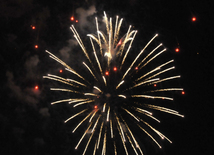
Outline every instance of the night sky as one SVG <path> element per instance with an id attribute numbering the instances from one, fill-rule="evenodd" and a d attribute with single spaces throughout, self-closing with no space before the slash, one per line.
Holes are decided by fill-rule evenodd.
<path id="1" fill-rule="evenodd" d="M 167 60 L 174 59 L 176 68 L 175 73 L 181 76 L 178 85 L 184 89 L 185 94 L 176 95 L 173 104 L 173 108 L 186 116 L 183 118 L 164 114 L 161 120 L 163 120 L 159 127 L 162 132 L 173 141 L 172 145 L 166 142 L 162 144 L 163 148 L 159 149 L 147 136 L 142 141 L 145 155 L 171 155 L 210 154 L 214 153 L 213 148 L 214 129 L 213 122 L 213 94 L 213 82 L 212 75 L 214 75 L 213 52 L 214 2 L 210 0 L 203 1 L 183 0 L 177 1 L 165 0 L 167 1 L 155 0 L 151 1 L 135 0 L 114 1 L 94 0 L 54 0 L 50 1 L 36 0 L 1 0 L 0 7 L 1 50 L 0 55 L 1 73 L 0 136 L 0 154 L 5 155 L 13 155 L 17 154 L 30 155 L 49 155 L 53 154 L 72 155 L 78 155 L 83 153 L 81 149 L 76 151 L 74 148 L 80 135 L 76 134 L 72 134 L 72 124 L 64 124 L 63 121 L 69 117 L 74 111 L 70 106 L 65 104 L 53 106 L 50 103 L 61 98 L 67 98 L 66 93 L 54 93 L 49 90 L 55 82 L 41 78 L 49 73 L 53 73 L 60 75 L 59 70 L 64 68 L 49 57 L 45 50 L 49 50 L 66 62 L 72 62 L 75 67 L 78 67 L 78 60 L 85 59 L 83 54 L 76 42 L 70 29 L 71 24 L 74 24 L 81 36 L 86 36 L 86 34 L 95 32 L 94 21 L 94 16 L 103 17 L 103 10 L 111 17 L 118 15 L 124 19 L 122 29 L 126 31 L 129 25 L 133 25 L 138 31 L 134 47 L 134 51 L 140 51 L 149 39 L 151 39 L 157 32 L 159 35 L 158 42 L 162 42 L 167 49 Z M 71 17 L 76 18 L 71 22 Z M 179 47 L 179 52 L 174 51 Z M 64 70 L 62 74 L 67 75 Z M 195 17 L 195 22 L 191 19 Z M 36 44 L 39 48 L 34 48 Z M 38 89 L 34 88 L 38 85 Z"/>

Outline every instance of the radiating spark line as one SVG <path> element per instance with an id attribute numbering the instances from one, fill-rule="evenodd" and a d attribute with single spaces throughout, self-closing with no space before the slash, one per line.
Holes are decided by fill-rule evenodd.
<path id="1" fill-rule="evenodd" d="M 124 110 L 136 120 L 139 122 L 141 121 L 136 117 L 136 116 L 126 109 L 125 108 L 121 108 Z"/>
<path id="2" fill-rule="evenodd" d="M 88 87 L 86 85 L 80 82 L 76 81 L 72 79 L 67 79 L 68 81 L 76 83 L 85 87 Z"/>
<path id="3" fill-rule="evenodd" d="M 171 70 L 175 68 L 174 65 L 173 67 L 165 69 L 165 70 L 159 72 L 154 75 L 147 78 L 144 80 L 152 79 L 150 78 L 156 77 L 156 76 Z"/>
<path id="4" fill-rule="evenodd" d="M 125 143 L 123 139 L 123 135 L 122 135 L 120 130 L 117 125 L 117 128 L 119 132 L 121 139 L 122 142 L 126 153 L 126 155 L 128 155 L 128 153 Z"/>
<path id="5" fill-rule="evenodd" d="M 143 49 L 144 50 L 140 50 L 142 51 L 140 52 L 132 63 L 129 68 L 124 75 L 122 79 L 123 80 L 127 74 L 128 72 L 133 66 L 137 60 L 141 55 L 147 47 L 158 35 L 157 33 L 146 45 Z"/>
<path id="6" fill-rule="evenodd" d="M 109 119 L 110 107 L 109 105 L 107 113 L 107 118 L 106 120 L 108 123 Z"/>
<path id="7" fill-rule="evenodd" d="M 92 71 L 88 66 L 87 63 L 86 65 L 84 61 L 83 63 L 89 71 L 96 81 L 98 81 L 96 77 Z"/>
<path id="8" fill-rule="evenodd" d="M 163 49 L 163 50 L 159 52 L 159 53 L 154 56 L 149 60 L 142 66 L 139 68 L 142 69 L 144 67 L 150 62 L 154 59 L 159 55 L 163 53 L 163 52 L 167 50 L 165 49 Z"/>
<path id="9" fill-rule="evenodd" d="M 116 41 L 116 36 L 118 23 L 118 16 L 116 16 L 116 20 L 114 33 L 113 42 L 113 48 Z"/>
<path id="10" fill-rule="evenodd" d="M 106 103 L 105 102 L 103 108 L 102 112 L 105 112 Z"/>
<path id="11" fill-rule="evenodd" d="M 100 114 L 99 116 L 95 123 L 93 129 L 92 127 L 92 132 L 94 132 L 94 130 L 97 126 L 97 124 L 101 116 Z"/>
<path id="12" fill-rule="evenodd" d="M 136 108 L 137 111 L 141 111 L 150 115 L 154 115 L 152 113 L 144 109 L 138 108 Z"/>
<path id="13" fill-rule="evenodd" d="M 50 88 L 50 90 L 59 91 L 64 91 L 76 93 L 80 93 L 81 94 L 80 92 L 67 89 L 55 88 Z"/>
<path id="14" fill-rule="evenodd" d="M 130 138 L 126 132 L 126 135 L 134 151 L 136 155 L 138 155 L 138 154 Z"/>
<path id="15" fill-rule="evenodd" d="M 106 25 L 107 33 L 108 35 L 109 33 L 109 28 L 108 19 L 104 10 L 104 21 Z"/>
<path id="16" fill-rule="evenodd" d="M 126 34 L 126 36 L 121 46 L 120 52 L 121 50 L 120 55 L 121 56 L 122 56 L 124 47 L 125 47 L 126 41 L 128 38 L 130 30 L 132 26 L 130 25 L 128 30 Z"/>
<path id="17" fill-rule="evenodd" d="M 99 28 L 97 18 L 98 17 L 95 17 L 96 25 L 98 38 L 99 42 L 100 50 L 100 54 L 103 55 L 102 52 L 102 46 L 100 38 L 99 33 L 98 34 Z"/>
<path id="18" fill-rule="evenodd" d="M 89 100 L 87 99 L 71 99 L 71 102 L 70 100 L 69 104 L 79 102 Z"/>
<path id="19" fill-rule="evenodd" d="M 136 110 L 136 111 L 141 113 L 153 119 L 159 123 L 160 123 L 160 120 L 159 120 L 151 115 L 149 113 L 138 110 Z"/>
<path id="20" fill-rule="evenodd" d="M 118 97 L 121 97 L 126 99 L 126 96 L 124 95 L 118 95 Z"/>
<path id="21" fill-rule="evenodd" d="M 123 19 L 124 18 L 121 18 L 118 25 L 117 24 L 117 29 L 115 34 L 114 43 L 116 43 L 118 39 L 118 34 L 119 36 L 120 29 Z M 118 55 L 119 49 L 117 53 L 116 55 Z M 116 28 L 115 27 L 115 29 L 116 29 Z"/>
<path id="22" fill-rule="evenodd" d="M 164 135 L 160 132 L 154 128 L 148 123 L 142 120 L 141 121 L 148 126 L 157 134 L 163 139 L 167 139 L 171 144 L 173 142 L 170 140 Z"/>
<path id="23" fill-rule="evenodd" d="M 48 76 L 43 76 L 43 78 L 51 79 L 52 80 L 58 81 L 62 83 L 64 83 L 73 87 L 80 87 L 75 85 L 74 85 L 68 82 L 68 80 L 64 78 L 54 75 L 48 74 Z"/>
<path id="24" fill-rule="evenodd" d="M 82 79 L 90 84 L 88 81 L 87 81 L 80 75 L 75 71 L 71 69 L 67 68 L 64 69 L 76 75 Z"/>
<path id="25" fill-rule="evenodd" d="M 145 74 L 136 80 L 135 81 L 141 80 L 142 78 L 152 73 L 157 70 L 158 70 L 162 67 L 174 61 L 175 60 L 171 60 L 157 67 L 153 70 Z"/>
<path id="26" fill-rule="evenodd" d="M 97 154 L 96 153 L 97 148 L 96 150 L 97 144 L 97 140 L 94 147 L 94 150 L 93 155 Z"/>
<path id="27" fill-rule="evenodd" d="M 114 149 L 115 155 L 117 155 L 116 147 L 115 140 L 114 142 Z"/>
<path id="28" fill-rule="evenodd" d="M 149 133 L 139 125 L 137 124 L 141 130 L 143 130 L 155 143 L 160 147 L 158 148 L 162 148 L 160 145 Z"/>
<path id="29" fill-rule="evenodd" d="M 100 129 L 98 140 L 97 149 L 99 148 L 100 138 L 101 138 L 102 130 L 104 122 L 102 122 Z"/>
<path id="30" fill-rule="evenodd" d="M 182 77 L 179 75 L 180 76 L 167 77 L 169 78 L 161 79 L 161 80 L 150 83 L 149 85 L 156 83 L 156 84 L 161 82 L 173 79 Z"/>
<path id="31" fill-rule="evenodd" d="M 79 126 L 93 113 L 93 111 L 87 115 L 76 127 L 72 132 L 73 134 Z"/>
<path id="32" fill-rule="evenodd" d="M 98 110 L 95 110 L 89 121 L 90 122 L 91 122 Z"/>
<path id="33" fill-rule="evenodd" d="M 86 95 L 91 96 L 99 96 L 97 94 L 91 93 L 84 93 L 84 95 L 85 95 L 88 96 Z"/>
<path id="34" fill-rule="evenodd" d="M 119 121 L 119 119 L 116 114 L 115 112 L 115 116 L 120 129 L 121 133 L 122 133 L 123 141 L 126 142 L 125 136 L 121 125 Z"/>
<path id="35" fill-rule="evenodd" d="M 161 46 L 162 46 L 162 43 L 161 43 L 149 53 L 138 65 L 137 67 L 139 67 L 149 56 L 153 53 Z"/>
<path id="36" fill-rule="evenodd" d="M 85 130 L 84 134 L 83 134 L 75 148 L 76 150 L 83 139 L 90 128 L 92 124 L 91 122 L 90 124 L 86 130 Z"/>
<path id="37" fill-rule="evenodd" d="M 112 120 L 110 118 L 110 126 L 111 134 L 111 138 L 113 138 L 113 129 L 112 124 Z"/>
<path id="38" fill-rule="evenodd" d="M 89 109 L 85 109 L 80 112 L 72 116 L 63 122 L 65 123 L 77 116 L 81 114 L 87 110 Z"/>
<path id="39" fill-rule="evenodd" d="M 84 151 L 82 155 L 85 155 L 85 153 L 92 138 L 94 134 L 94 133 L 93 131 L 88 141 Z"/>
<path id="40" fill-rule="evenodd" d="M 117 85 L 116 89 L 118 89 L 124 82 L 124 80 L 122 81 Z"/>
<path id="41" fill-rule="evenodd" d="M 157 98 L 162 99 L 173 100 L 173 98 L 166 97 L 162 96 L 157 96 L 143 95 L 131 95 L 131 97 L 138 97 L 149 98 L 154 99 L 156 98 L 159 99 Z"/>
<path id="42" fill-rule="evenodd" d="M 90 40 L 93 48 L 94 54 L 95 57 L 100 71 L 101 75 L 103 75 L 103 72 L 98 58 L 96 54 L 96 53 L 93 42 L 92 41 L 90 37 Z"/>
<path id="43" fill-rule="evenodd" d="M 102 75 L 103 80 L 105 84 L 106 87 L 107 85 L 106 80 L 104 75 L 103 77 Z"/>
<path id="44" fill-rule="evenodd" d="M 161 111 L 172 114 L 182 117 L 184 117 L 184 115 L 179 114 L 177 111 L 167 108 L 159 106 L 157 106 L 149 104 L 145 104 L 146 106 L 152 109 L 158 110 Z"/>
<path id="45" fill-rule="evenodd" d="M 123 64 L 124 64 L 126 58 L 131 48 L 131 46 L 135 37 L 137 33 L 137 32 L 136 30 L 132 39 L 126 52 L 123 58 L 120 69 L 121 69 Z"/>
<path id="46" fill-rule="evenodd" d="M 123 121 L 130 134 L 132 138 L 135 143 L 136 148 L 138 148 L 140 150 L 141 154 L 142 155 L 143 155 L 143 153 L 141 149 L 134 136 L 132 132 L 127 124 L 123 118 L 122 119 Z"/>
<path id="47" fill-rule="evenodd" d="M 73 107 L 76 107 L 83 104 L 88 103 L 94 102 L 94 100 L 88 100 L 90 101 L 86 101 L 75 104 Z"/>
<path id="48" fill-rule="evenodd" d="M 106 130 L 105 132 L 103 142 L 103 144 L 102 155 L 105 155 L 106 153 Z"/>
<path id="49" fill-rule="evenodd" d="M 158 92 L 171 91 L 179 91 L 177 90 L 182 91 L 184 89 L 182 88 L 167 88 L 165 89 L 160 89 L 148 91 L 147 91 L 143 93 L 154 92 Z"/>
<path id="50" fill-rule="evenodd" d="M 101 93 L 103 93 L 98 87 L 94 86 L 92 87 L 94 88 L 100 92 Z"/>
<path id="51" fill-rule="evenodd" d="M 135 85 L 134 86 L 129 88 L 129 90 L 142 85 L 148 83 L 155 81 L 158 81 L 160 79 L 158 78 L 154 79 L 152 79 L 150 80 L 144 81 Z"/>

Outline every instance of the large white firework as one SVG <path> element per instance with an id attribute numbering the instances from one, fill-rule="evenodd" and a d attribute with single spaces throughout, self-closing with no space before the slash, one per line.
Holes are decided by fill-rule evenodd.
<path id="1" fill-rule="evenodd" d="M 112 18 L 108 18 L 104 12 L 105 33 L 100 30 L 97 18 L 95 18 L 96 24 L 96 34 L 88 34 L 91 44 L 91 48 L 86 48 L 81 38 L 73 25 L 70 27 L 87 60 L 78 66 L 82 70 L 75 70 L 49 51 L 45 51 L 50 55 L 50 57 L 65 67 L 65 70 L 71 73 L 71 78 L 64 78 L 56 75 L 48 74 L 45 78 L 57 81 L 62 83 L 62 87 L 67 84 L 71 89 L 63 88 L 51 88 L 51 90 L 58 91 L 63 91 L 72 93 L 73 98 L 64 99 L 50 103 L 53 105 L 66 102 L 76 109 L 76 113 L 63 122 L 66 123 L 73 120 L 75 125 L 73 128 L 73 133 L 78 130 L 82 134 L 76 144 L 75 148 L 84 147 L 82 154 L 94 154 L 117 154 L 123 150 L 126 155 L 133 152 L 136 154 L 143 154 L 139 141 L 136 137 L 144 133 L 148 136 L 161 148 L 160 142 L 152 134 L 157 134 L 161 139 L 165 139 L 171 143 L 169 139 L 159 131 L 152 126 L 147 120 L 160 122 L 153 114 L 154 111 L 159 111 L 183 117 L 179 112 L 156 104 L 160 101 L 174 100 L 169 92 L 174 91 L 182 91 L 182 88 L 164 87 L 164 83 L 170 80 L 180 78 L 180 76 L 165 76 L 176 67 L 169 66 L 173 63 L 173 60 L 167 61 L 158 65 L 155 64 L 148 68 L 147 65 L 152 63 L 155 59 L 166 51 L 161 43 L 146 54 L 143 58 L 143 54 L 158 35 L 156 34 L 133 59 L 130 54 L 132 45 L 136 35 L 137 31 L 130 26 L 125 34 L 120 38 L 120 30 L 123 19 L 119 19 L 117 15 L 113 29 Z M 89 54 L 88 51 L 93 51 L 93 55 Z M 143 133 L 137 133 L 134 131 L 140 131 Z M 154 87 L 154 85 L 159 85 L 159 87 Z M 82 69 L 85 69 L 84 74 Z M 129 61 L 125 60 L 129 58 Z M 89 147 L 94 149 L 88 149 Z M 85 78 L 86 73 L 88 74 Z"/>

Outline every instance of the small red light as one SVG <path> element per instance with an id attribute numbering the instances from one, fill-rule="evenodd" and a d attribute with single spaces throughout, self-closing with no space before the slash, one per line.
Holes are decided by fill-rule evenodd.
<path id="1" fill-rule="evenodd" d="M 38 45 L 35 45 L 36 50 L 38 47 Z"/>
<path id="2" fill-rule="evenodd" d="M 58 71 L 61 73 L 64 71 L 62 70 Z"/>
<path id="3" fill-rule="evenodd" d="M 118 45 L 121 45 L 122 41 L 121 43 L 121 39 L 118 43 Z"/>
<path id="4" fill-rule="evenodd" d="M 155 87 L 158 85 L 154 84 L 154 88 Z"/>
<path id="5" fill-rule="evenodd" d="M 178 52 L 179 52 L 179 48 L 176 48 L 175 51 Z"/>
<path id="6" fill-rule="evenodd" d="M 35 28 L 36 30 L 35 26 L 32 26 L 33 31 Z"/>
<path id="7" fill-rule="evenodd" d="M 138 67 L 135 67 L 135 70 L 138 70 Z"/>
<path id="8" fill-rule="evenodd" d="M 196 17 L 194 17 L 193 16 L 192 21 L 196 21 Z"/>
<path id="9" fill-rule="evenodd" d="M 106 70 L 105 75 L 109 75 L 109 72 L 107 71 Z"/>
<path id="10" fill-rule="evenodd" d="M 73 15 L 70 19 L 71 19 L 72 22 L 74 19 Z"/>
<path id="11" fill-rule="evenodd" d="M 35 90 L 38 90 L 39 87 L 37 86 L 35 86 Z"/>
<path id="12" fill-rule="evenodd" d="M 78 20 L 74 21 L 77 23 L 78 23 Z"/>
<path id="13" fill-rule="evenodd" d="M 96 105 L 95 104 L 94 109 L 97 109 L 99 107 Z"/>
<path id="14" fill-rule="evenodd" d="M 116 71 L 117 71 L 117 67 L 114 67 L 113 70 Z"/>
<path id="15" fill-rule="evenodd" d="M 183 90 L 182 92 L 183 96 L 185 93 Z"/>

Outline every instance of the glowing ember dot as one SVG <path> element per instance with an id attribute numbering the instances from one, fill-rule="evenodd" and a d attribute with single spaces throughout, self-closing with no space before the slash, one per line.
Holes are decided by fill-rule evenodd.
<path id="1" fill-rule="evenodd" d="M 73 15 L 70 19 L 71 19 L 72 22 L 74 19 Z"/>
<path id="2" fill-rule="evenodd" d="M 113 70 L 116 71 L 117 71 L 117 67 L 114 67 Z"/>
<path id="3" fill-rule="evenodd" d="M 78 23 L 78 20 L 74 21 L 77 23 Z"/>
<path id="4" fill-rule="evenodd" d="M 95 104 L 94 109 L 97 109 L 99 107 L 96 105 Z"/>
<path id="5" fill-rule="evenodd" d="M 39 87 L 37 86 L 35 86 L 35 90 L 38 90 Z"/>
<path id="6" fill-rule="evenodd" d="M 109 75 L 109 72 L 107 71 L 106 70 L 105 75 Z"/>
<path id="7" fill-rule="evenodd" d="M 118 45 L 121 45 L 122 41 L 121 43 L 121 39 L 118 43 Z"/>
<path id="8" fill-rule="evenodd" d="M 135 70 L 138 70 L 138 67 L 135 67 Z"/>
<path id="9" fill-rule="evenodd" d="M 158 85 L 154 84 L 154 88 L 155 87 Z"/>
<path id="10" fill-rule="evenodd" d="M 38 47 L 38 45 L 35 45 L 36 50 Z"/>
<path id="11" fill-rule="evenodd" d="M 35 28 L 35 26 L 32 26 L 33 31 Z"/>
<path id="12" fill-rule="evenodd" d="M 185 93 L 183 90 L 182 92 L 183 96 Z"/>
<path id="13" fill-rule="evenodd" d="M 58 72 L 62 73 L 64 71 L 61 70 Z"/>
<path id="14" fill-rule="evenodd" d="M 176 48 L 175 51 L 178 52 L 179 52 L 179 48 Z"/>
<path id="15" fill-rule="evenodd" d="M 194 17 L 193 16 L 192 21 L 196 21 L 196 17 Z"/>

